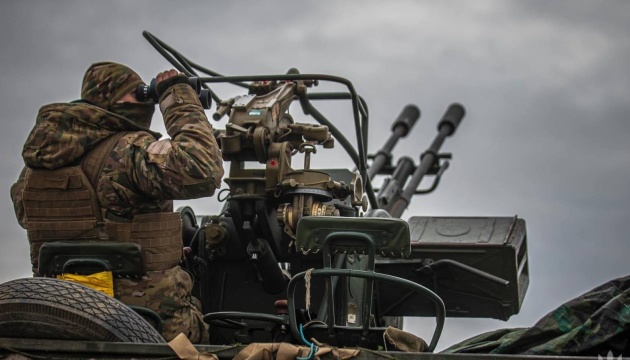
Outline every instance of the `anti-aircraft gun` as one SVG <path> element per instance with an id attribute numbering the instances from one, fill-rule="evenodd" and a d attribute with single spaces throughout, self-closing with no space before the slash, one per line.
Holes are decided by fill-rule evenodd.
<path id="1" fill-rule="evenodd" d="M 389 324 L 401 329 L 403 317 L 423 316 L 436 318 L 436 325 L 428 346 L 420 350 L 431 352 L 437 345 L 446 316 L 506 319 L 519 312 L 528 284 L 525 221 L 516 217 L 483 217 L 457 218 L 411 216 L 407 221 L 400 219 L 414 196 L 434 192 L 447 168 L 452 155 L 440 152 L 444 140 L 454 134 L 466 112 L 461 104 L 451 104 L 437 126 L 438 134 L 417 161 L 406 155 L 394 161 L 392 152 L 399 140 L 408 136 L 421 115 L 415 104 L 406 106 L 392 124 L 390 136 L 373 155 L 368 155 L 369 106 L 347 79 L 331 75 L 301 74 L 295 68 L 282 75 L 224 76 L 195 63 L 147 31 L 142 34 L 174 67 L 188 76 L 206 110 L 215 102 L 214 120 L 228 119 L 225 128 L 213 132 L 227 165 L 225 183 L 229 186 L 216 195 L 223 207 L 219 214 L 199 216 L 188 206 L 179 207 L 183 228 L 185 266 L 194 277 L 194 293 L 201 301 L 204 320 L 211 325 L 211 345 L 285 342 L 315 346 L 308 338 L 334 346 L 381 349 Z M 313 105 L 314 101 L 349 101 L 355 129 L 356 146 L 348 139 L 341 130 Z M 311 159 L 320 151 L 333 149 L 338 143 L 353 161 L 353 168 L 313 168 Z M 93 354 L 165 354 L 160 348 L 106 347 L 102 342 L 95 353 L 93 344 L 63 343 L 74 351 Z M 245 88 L 241 95 L 222 100 L 213 89 L 220 82 Z M 347 92 L 318 92 L 314 89 L 323 82 L 341 84 Z M 34 341 L 26 342 L 30 348 L 46 352 L 58 343 Z M 155 97 L 155 82 L 138 90 L 136 97 Z M 139 342 L 159 342 L 159 334 L 140 331 Z M 297 108 L 316 122 L 296 122 L 291 110 Z M 26 341 L 0 338 L 0 343 L 14 346 Z M 110 299 L 112 307 L 125 314 L 125 306 Z M 39 331 L 46 337 L 57 332 L 52 326 Z M 425 178 L 433 178 L 429 188 L 418 189 Z M 383 180 L 377 189 L 373 185 L 377 177 Z M 299 153 L 304 162 L 294 161 Z"/>
<path id="2" fill-rule="evenodd" d="M 406 106 L 393 123 L 391 136 L 374 155 L 367 155 L 369 114 L 366 102 L 358 95 L 351 82 L 341 77 L 316 74 L 301 74 L 295 68 L 282 75 L 223 76 L 191 61 L 146 31 L 144 36 L 172 65 L 192 78 L 196 76 L 217 104 L 213 120 L 228 119 L 224 129 L 214 131 L 224 158 L 230 164 L 225 181 L 229 187 L 218 195 L 225 204 L 219 215 L 197 216 L 189 206 L 180 208 L 185 227 L 188 267 L 194 274 L 206 321 L 213 325 L 213 343 L 298 341 L 303 338 L 316 338 L 331 345 L 375 348 L 382 344 L 384 327 L 393 323 L 400 326 L 403 316 L 436 316 L 438 321 L 428 350 L 434 350 L 446 316 L 507 319 L 519 311 L 528 283 L 525 222 L 517 217 L 495 218 L 448 218 L 412 217 L 406 222 L 400 218 L 414 196 L 435 191 L 452 155 L 439 152 L 444 140 L 454 133 L 466 112 L 460 104 L 451 104 L 438 124 L 438 134 L 417 163 L 411 157 L 402 157 L 394 164 L 391 154 L 399 139 L 407 136 L 420 116 L 420 110 L 414 105 Z M 350 102 L 355 126 L 356 146 L 312 104 L 323 100 L 346 100 Z M 321 149 L 332 149 L 337 141 L 353 160 L 355 169 L 312 169 L 311 159 Z M 222 100 L 211 89 L 215 83 L 231 83 L 246 89 L 246 94 Z M 316 124 L 295 122 L 289 109 L 293 103 L 299 105 L 303 113 L 312 117 Z M 337 83 L 346 87 L 347 92 L 313 92 L 314 87 L 323 82 Z M 433 184 L 427 189 L 417 189 L 425 177 L 433 177 Z M 373 187 L 372 182 L 377 176 L 385 178 L 378 190 Z M 294 164 L 293 157 L 303 153 L 303 164 Z M 295 293 L 306 293 L 299 300 Z M 198 72 L 211 76 L 200 78 Z"/>

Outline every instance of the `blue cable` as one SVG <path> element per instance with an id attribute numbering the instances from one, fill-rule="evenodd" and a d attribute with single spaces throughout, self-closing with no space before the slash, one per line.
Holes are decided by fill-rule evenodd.
<path id="1" fill-rule="evenodd" d="M 299 327 L 300 335 L 301 339 L 303 343 L 310 347 L 310 351 L 307 357 L 297 357 L 297 360 L 312 360 L 314 357 L 315 353 L 317 353 L 318 349 L 318 347 L 314 344 L 310 342 L 304 337 L 302 324 L 301 323 Z"/>

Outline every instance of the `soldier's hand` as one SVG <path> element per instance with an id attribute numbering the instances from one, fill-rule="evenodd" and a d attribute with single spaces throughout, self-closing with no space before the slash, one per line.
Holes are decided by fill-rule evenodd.
<path id="1" fill-rule="evenodd" d="M 156 77 L 156 85 L 165 80 L 172 77 L 182 74 L 173 69 L 169 70 L 167 70 L 159 73 Z"/>
<path id="2" fill-rule="evenodd" d="M 186 84 L 190 85 L 188 77 L 183 73 L 177 71 L 173 69 L 170 69 L 159 73 L 156 77 L 156 91 L 160 99 L 164 93 L 168 90 L 167 89 L 177 84 Z"/>

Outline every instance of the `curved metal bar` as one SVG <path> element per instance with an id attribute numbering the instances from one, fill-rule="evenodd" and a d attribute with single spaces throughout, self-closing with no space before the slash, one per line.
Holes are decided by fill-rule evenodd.
<path id="1" fill-rule="evenodd" d="M 317 92 L 313 93 L 309 93 L 306 95 L 309 100 L 347 100 L 351 99 L 351 94 L 343 92 Z M 366 101 L 360 95 L 358 96 L 360 104 L 359 108 L 360 114 L 366 118 L 370 117 Z M 365 127 L 367 128 L 368 123 L 364 123 Z"/>
<path id="2" fill-rule="evenodd" d="M 335 231 L 337 232 L 332 232 L 326 236 L 322 247 L 324 259 L 324 266 L 331 269 L 331 259 L 330 248 L 333 242 L 345 239 L 356 240 L 365 242 L 368 247 L 368 263 L 370 267 L 369 271 L 374 271 L 375 257 L 375 252 L 376 245 L 373 238 L 368 234 L 355 231 Z"/>
<path id="3" fill-rule="evenodd" d="M 147 31 L 143 31 L 143 35 L 156 50 L 168 61 L 176 68 L 188 76 L 197 76 L 197 75 L 192 68 L 191 62 L 187 58 L 177 51 Z M 215 93 L 204 84 L 201 84 L 210 91 L 210 94 L 217 105 L 221 100 L 216 93 Z"/>
<path id="4" fill-rule="evenodd" d="M 363 135 L 365 148 L 366 152 L 368 147 L 369 123 L 369 113 L 367 103 L 364 98 L 359 95 L 358 97 L 359 101 L 359 110 L 361 117 L 361 124 Z M 309 100 L 346 100 L 351 99 L 351 94 L 347 93 L 339 92 L 321 92 L 317 93 L 310 93 L 306 95 Z"/>
<path id="5" fill-rule="evenodd" d="M 168 51 L 174 54 L 177 54 L 183 59 L 191 66 L 196 69 L 202 72 L 212 76 L 224 76 L 219 73 L 206 68 L 192 61 L 164 42 L 153 35 L 147 32 L 158 44 Z M 243 87 L 249 90 L 249 85 L 244 83 L 232 83 L 232 84 Z"/>
<path id="6" fill-rule="evenodd" d="M 319 123 L 328 127 L 332 134 L 339 143 L 346 151 L 357 168 L 359 167 L 359 156 L 355 150 L 352 145 L 339 129 L 322 114 L 313 106 L 307 101 L 308 110 L 311 116 Z"/>
<path id="7" fill-rule="evenodd" d="M 437 312 L 436 317 L 436 326 L 428 350 L 430 353 L 434 350 L 440 338 L 444 324 L 445 316 L 445 307 L 444 303 L 440 297 L 432 291 L 423 286 L 408 280 L 389 275 L 367 271 L 346 269 L 316 269 L 311 272 L 311 276 L 338 276 L 355 277 L 390 282 L 420 293 L 428 298 L 435 303 Z M 305 271 L 294 276 L 289 283 L 287 288 L 288 298 L 289 325 L 293 336 L 297 339 L 300 338 L 295 311 L 295 304 L 294 300 L 295 294 L 295 289 L 297 282 L 305 277 L 306 273 Z M 328 319 L 328 321 L 334 321 L 334 319 Z"/>
<path id="8" fill-rule="evenodd" d="M 339 141 L 340 145 L 344 148 L 353 161 L 356 167 L 359 168 L 360 166 L 359 156 L 351 144 L 343 134 L 322 114 L 307 100 L 304 104 L 309 107 L 306 109 L 311 116 L 321 124 L 327 126 L 335 138 Z M 368 182 L 366 183 L 365 190 L 372 208 L 378 208 L 378 202 L 370 180 L 368 176 Z"/>
<path id="9" fill-rule="evenodd" d="M 195 74 L 193 67 L 215 77 L 200 77 L 199 79 L 202 83 L 223 82 L 228 82 L 242 87 L 249 88 L 245 81 L 284 80 L 321 80 L 339 83 L 344 85 L 348 88 L 353 111 L 358 152 L 357 156 L 353 156 L 351 151 L 346 148 L 346 150 L 353 159 L 361 175 L 372 208 L 378 208 L 378 203 L 369 179 L 367 175 L 367 161 L 366 152 L 368 132 L 368 114 L 366 102 L 357 94 L 352 83 L 348 80 L 344 78 L 336 76 L 319 74 L 298 74 L 276 75 L 241 76 L 222 76 L 191 61 L 164 42 L 145 30 L 143 35 L 157 51 L 175 67 L 179 70 L 189 75 Z M 212 97 L 216 104 L 222 101 L 214 92 L 210 91 Z"/>
<path id="10" fill-rule="evenodd" d="M 440 167 L 431 186 L 427 189 L 416 190 L 413 195 L 418 195 L 427 194 L 435 190 L 439 184 L 441 179 L 441 177 L 446 170 L 447 170 L 449 166 L 449 162 L 445 161 Z"/>
<path id="11" fill-rule="evenodd" d="M 186 71 L 184 67 L 164 48 L 152 34 L 146 31 L 143 31 L 143 35 L 152 46 L 172 65 L 178 70 L 184 72 Z"/>

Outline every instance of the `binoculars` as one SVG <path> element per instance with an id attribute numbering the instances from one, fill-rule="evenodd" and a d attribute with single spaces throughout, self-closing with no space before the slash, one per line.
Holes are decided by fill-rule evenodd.
<path id="1" fill-rule="evenodd" d="M 137 86 L 135 94 L 138 101 L 148 101 L 150 100 L 156 103 L 160 101 L 156 89 L 156 79 L 154 78 L 150 81 L 149 85 L 141 84 Z M 189 77 L 188 80 L 190 85 L 194 89 L 198 96 L 202 106 L 205 109 L 210 109 L 212 102 L 212 100 L 209 89 L 201 89 L 201 82 L 198 77 Z"/>

